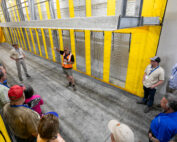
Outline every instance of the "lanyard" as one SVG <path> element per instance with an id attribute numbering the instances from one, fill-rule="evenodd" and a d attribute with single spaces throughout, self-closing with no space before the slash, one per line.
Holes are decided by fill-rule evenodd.
<path id="1" fill-rule="evenodd" d="M 177 68 L 173 74 L 174 76 L 177 71 Z"/>
<path id="2" fill-rule="evenodd" d="M 26 105 L 9 105 L 12 107 L 25 107 L 31 109 Z"/>
<path id="3" fill-rule="evenodd" d="M 158 65 L 155 69 L 151 70 L 151 71 L 148 75 L 148 76 L 152 74 L 152 72 L 153 72 L 160 67 Z M 152 68 L 152 67 L 151 66 L 151 68 Z"/>
<path id="4" fill-rule="evenodd" d="M 0 84 L 8 88 L 9 88 L 9 87 L 5 85 L 0 82 Z"/>

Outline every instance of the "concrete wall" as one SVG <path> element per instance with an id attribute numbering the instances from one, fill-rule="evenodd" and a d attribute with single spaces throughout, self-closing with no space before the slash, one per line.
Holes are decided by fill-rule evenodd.
<path id="1" fill-rule="evenodd" d="M 165 16 L 164 23 L 162 29 L 162 33 L 160 39 L 160 43 L 158 48 L 157 55 L 161 57 L 162 60 L 161 65 L 165 70 L 166 74 L 165 73 L 166 80 L 164 84 L 160 89 L 159 91 L 164 94 L 166 90 L 166 87 L 167 81 L 170 75 L 171 71 L 171 69 L 176 62 L 177 64 L 177 15 L 177 10 L 176 5 L 177 7 L 177 1 L 175 0 L 168 0 L 168 2 Z"/>

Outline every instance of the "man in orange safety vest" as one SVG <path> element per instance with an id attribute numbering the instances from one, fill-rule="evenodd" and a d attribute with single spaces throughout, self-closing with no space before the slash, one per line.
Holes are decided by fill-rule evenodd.
<path id="1" fill-rule="evenodd" d="M 63 71 L 66 75 L 67 79 L 68 79 L 69 83 L 66 87 L 68 87 L 72 86 L 74 91 L 76 91 L 76 88 L 74 80 L 72 73 L 72 67 L 74 62 L 74 58 L 73 54 L 69 51 L 69 48 L 65 47 L 63 52 L 61 49 L 60 51 L 57 47 L 56 50 L 57 51 L 62 55 L 63 55 L 62 65 L 63 69 Z"/>

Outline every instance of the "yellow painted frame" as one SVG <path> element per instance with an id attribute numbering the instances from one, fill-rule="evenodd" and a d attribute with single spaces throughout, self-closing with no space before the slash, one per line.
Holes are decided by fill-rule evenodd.
<path id="1" fill-rule="evenodd" d="M 86 73 L 87 75 L 91 75 L 91 43 L 90 30 L 85 30 L 85 60 L 86 64 L 85 62 L 86 66 Z M 92 13 L 91 12 L 91 0 L 86 0 L 86 15 L 87 17 L 91 17 Z"/>
<path id="2" fill-rule="evenodd" d="M 48 29 L 50 42 L 51 46 L 52 55 L 53 57 L 53 61 L 56 62 L 55 51 L 54 49 L 53 38 L 51 29 Z M 49 2 L 47 1 L 45 2 L 46 6 L 47 14 L 48 19 L 51 19 L 50 13 Z"/>
<path id="3" fill-rule="evenodd" d="M 45 36 L 43 28 L 41 28 L 41 32 L 43 41 L 44 48 L 46 57 L 46 59 L 50 59 L 48 57 L 48 53 L 47 49 Z M 40 19 L 41 21 L 43 19 L 41 10 L 40 3 L 39 2 L 41 1 L 37 0 L 38 5 L 37 3 L 38 11 Z"/>
<path id="4" fill-rule="evenodd" d="M 74 54 L 74 59 L 75 61 L 73 65 L 73 69 L 77 70 L 75 69 L 77 69 L 76 61 L 77 63 L 76 59 L 75 46 L 75 39 L 74 30 L 70 30 L 70 35 L 71 45 L 71 49 L 73 56 Z M 73 0 L 69 0 L 69 8 L 70 18 L 73 18 L 74 16 L 74 5 Z"/>
<path id="5" fill-rule="evenodd" d="M 59 35 L 59 39 L 60 43 L 59 41 L 60 45 L 60 50 L 64 50 L 63 43 L 62 31 L 60 28 L 58 31 Z M 56 4 L 57 14 L 57 18 L 60 19 L 61 18 L 60 5 L 59 0 L 56 0 Z M 63 62 L 63 59 L 61 55 L 61 62 Z"/>

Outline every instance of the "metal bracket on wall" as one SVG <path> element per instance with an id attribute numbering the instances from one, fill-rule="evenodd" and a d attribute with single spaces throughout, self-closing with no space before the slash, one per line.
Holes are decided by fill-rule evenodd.
<path id="1" fill-rule="evenodd" d="M 25 21 L 17 22 L 12 22 L 0 23 L 0 26 L 3 27 L 7 27 L 26 28 L 37 28 L 56 29 L 76 29 L 89 30 L 108 31 L 113 31 L 119 29 L 127 28 L 136 27 L 147 25 L 160 25 L 160 22 L 159 17 L 130 17 L 112 16 L 104 16 L 100 17 L 92 17 L 70 18 L 60 19 L 40 20 Z"/>

